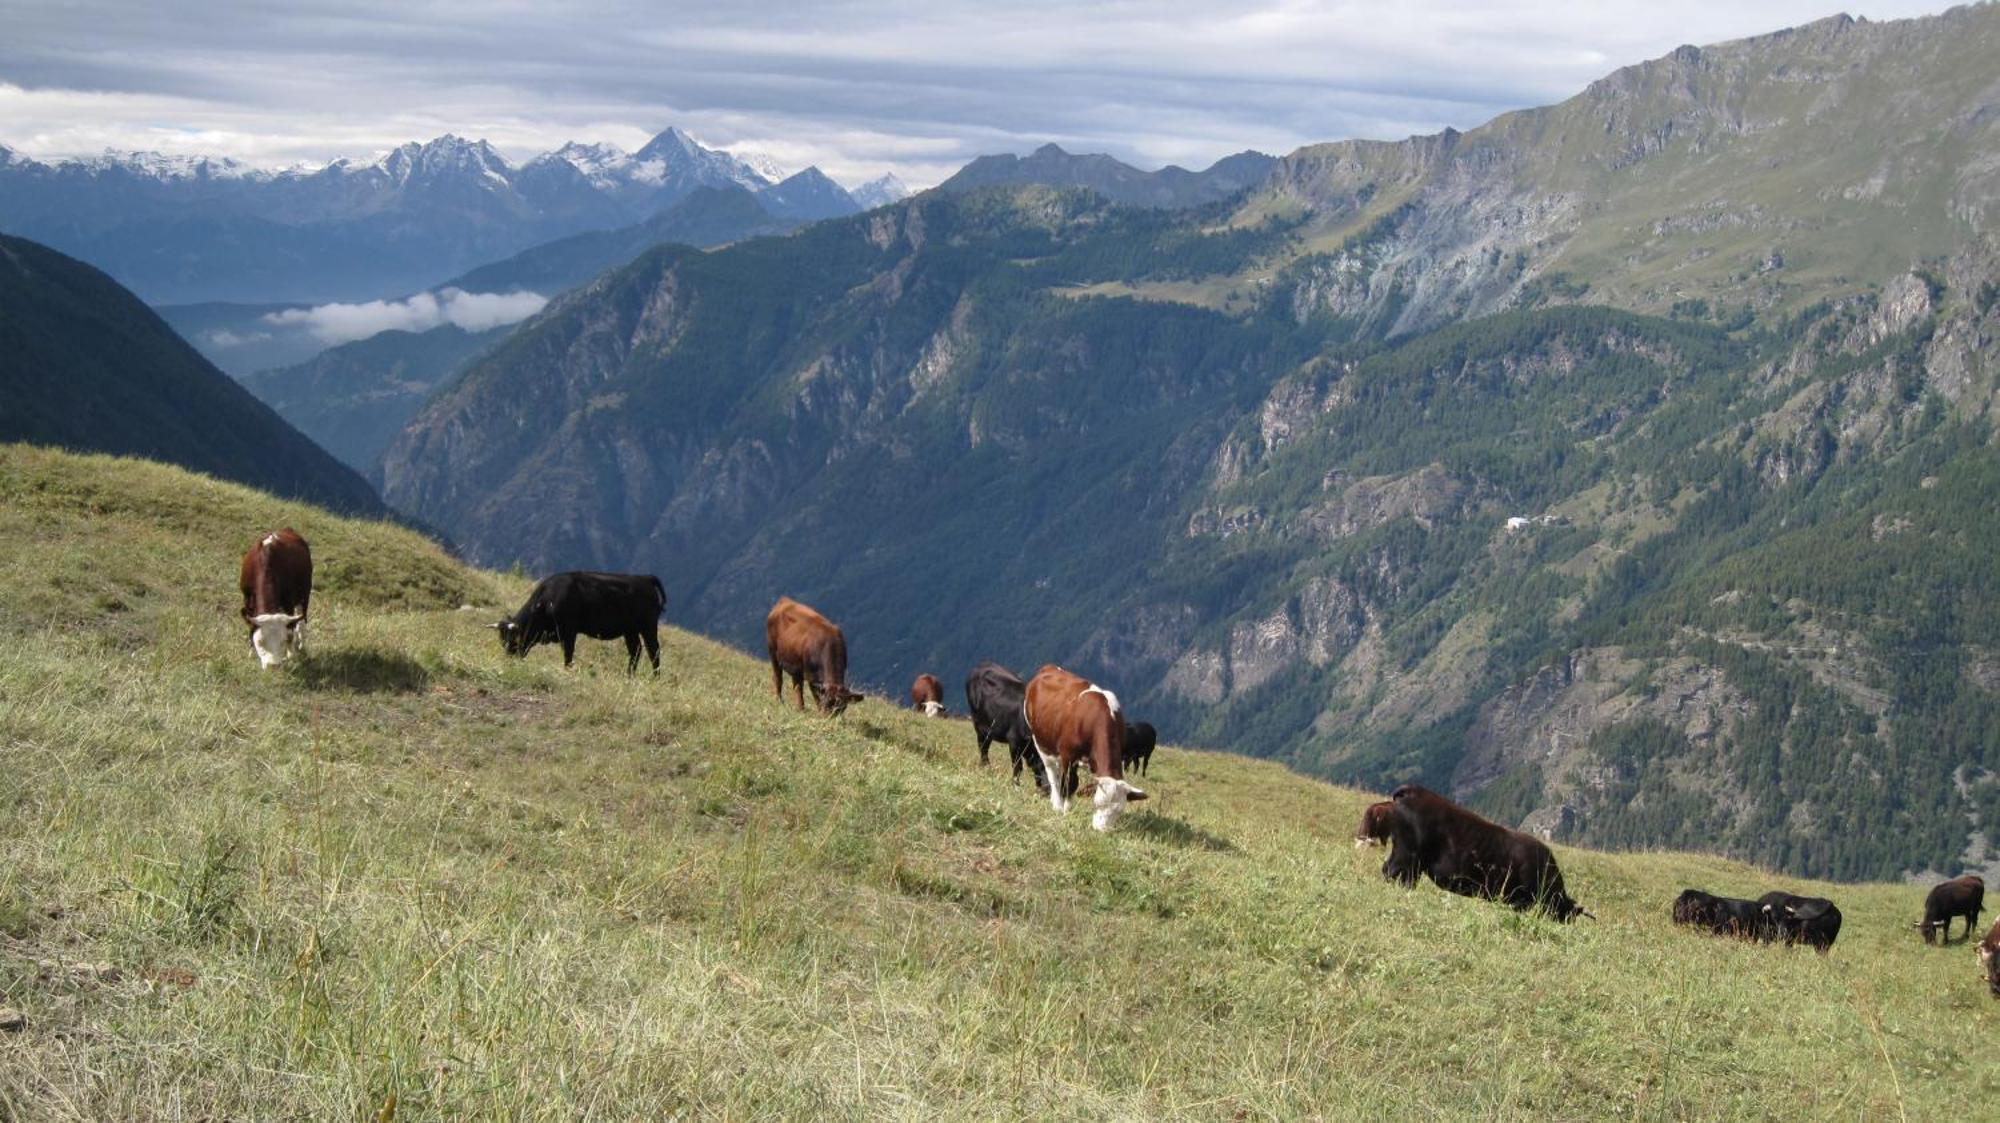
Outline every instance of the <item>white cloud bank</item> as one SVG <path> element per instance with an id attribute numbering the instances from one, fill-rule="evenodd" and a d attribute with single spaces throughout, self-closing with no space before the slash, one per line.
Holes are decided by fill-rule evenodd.
<path id="1" fill-rule="evenodd" d="M 329 346 L 366 338 L 387 330 L 425 331 L 450 323 L 472 333 L 518 322 L 538 313 L 548 302 L 547 298 L 530 291 L 502 294 L 474 294 L 450 287 L 435 293 L 426 292 L 398 301 L 379 300 L 362 303 L 330 303 L 303 309 L 290 309 L 265 315 L 261 320 L 274 326 L 302 328 Z"/>

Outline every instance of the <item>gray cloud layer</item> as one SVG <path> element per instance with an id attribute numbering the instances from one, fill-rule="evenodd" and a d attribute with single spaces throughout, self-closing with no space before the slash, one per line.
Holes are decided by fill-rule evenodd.
<path id="1" fill-rule="evenodd" d="M 81 155 L 111 148 L 228 155 L 265 165 L 359 156 L 448 131 L 487 139 L 516 159 L 572 139 L 612 141 L 630 149 L 670 123 L 717 145 L 765 152 L 792 168 L 814 162 L 849 184 L 892 170 L 914 185 L 933 183 L 976 154 L 1025 150 L 1047 140 L 1152 166 L 1171 161 L 1197 167 L 1247 146 L 1279 154 L 1305 143 L 1351 137 L 1387 138 L 1477 124 L 1504 110 L 1561 100 L 1605 72 L 1673 49 L 1767 31 L 1832 14 L 1827 0 L 1546 3 L 1409 0 L 1400 3 L 1266 2 L 1049 3 L 991 0 L 680 3 L 356 0 L 335 9 L 243 0 L 212 2 L 0 0 L 0 141 L 35 156 Z M 1873 19 L 1940 11 L 1939 0 L 1878 0 L 1860 8 Z"/>

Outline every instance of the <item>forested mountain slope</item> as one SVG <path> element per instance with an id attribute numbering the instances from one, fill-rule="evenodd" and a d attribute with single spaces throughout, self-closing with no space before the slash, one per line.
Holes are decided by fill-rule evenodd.
<path id="1" fill-rule="evenodd" d="M 378 514 L 385 510 L 369 483 L 313 443 L 199 355 L 132 294 L 98 270 L 30 241 L 0 235 L 0 434 L 0 439 L 149 457 L 345 511 Z"/>
<path id="2" fill-rule="evenodd" d="M 1849 878 L 1983 863 L 2000 831 L 1995 515 L 1979 499 L 1992 476 L 2000 263 L 1983 219 L 1995 176 L 2000 8 L 1880 25 L 1838 20 L 1629 67 L 1560 106 L 1510 115 L 1467 134 L 1305 149 L 1248 196 L 1185 212 L 1119 209 L 1085 193 L 1026 186 L 941 194 L 707 255 L 661 249 L 555 303 L 431 404 L 386 454 L 385 493 L 492 563 L 656 569 L 688 621 L 747 646 L 776 594 L 800 595 L 846 624 L 860 674 L 897 688 L 919 669 L 954 677 L 982 656 L 1024 667 L 1059 658 L 1102 676 L 1166 731 L 1374 785 L 1415 776 L 1557 836 L 1633 846 L 1675 842 Z"/>
<path id="3" fill-rule="evenodd" d="M 422 332 L 392 330 L 327 349 L 307 362 L 257 372 L 242 379 L 242 385 L 348 466 L 367 477 L 376 476 L 384 447 L 450 376 L 480 351 L 511 331 L 513 324 L 474 333 L 448 323 Z"/>

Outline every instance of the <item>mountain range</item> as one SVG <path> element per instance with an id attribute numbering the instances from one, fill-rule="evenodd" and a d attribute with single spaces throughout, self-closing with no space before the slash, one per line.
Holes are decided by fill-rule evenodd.
<path id="1" fill-rule="evenodd" d="M 569 144 L 515 167 L 485 142 L 446 135 L 422 144 L 408 143 L 369 163 L 336 160 L 322 167 L 268 172 L 226 160 L 137 153 L 46 163 L 0 146 L 0 228 L 93 262 L 152 303 L 189 303 L 209 301 L 312 302 L 382 298 L 426 289 L 455 274 L 554 239 L 644 222 L 701 188 L 737 188 L 750 192 L 778 220 L 797 222 L 856 212 L 863 206 L 815 167 L 784 177 L 774 166 L 705 147 L 672 127 L 632 154 L 604 144 Z M 890 188 L 879 180 L 871 186 L 871 201 Z"/>
<path id="2" fill-rule="evenodd" d="M 678 618 L 749 647 L 774 596 L 799 595 L 846 625 L 856 674 L 893 690 L 917 671 L 1062 660 L 1101 678 L 1171 737 L 1225 746 L 1375 787 L 1415 778 L 1554 837 L 1606 845 L 1695 845 L 1810 873 L 1852 878 L 1985 865 L 2000 829 L 2000 531 L 1988 498 L 2000 479 L 1992 419 L 2000 403 L 2000 257 L 1989 216 L 2000 193 L 1999 7 L 1879 24 L 1840 18 L 1626 67 L 1563 103 L 1404 142 L 1346 142 L 1295 151 L 1242 190 L 1179 208 L 1011 175 L 1039 161 L 1072 176 L 1075 158 L 1051 148 L 879 210 L 705 253 L 664 246 L 560 298 L 446 385 L 383 455 L 383 494 L 491 563 L 658 571 Z"/>

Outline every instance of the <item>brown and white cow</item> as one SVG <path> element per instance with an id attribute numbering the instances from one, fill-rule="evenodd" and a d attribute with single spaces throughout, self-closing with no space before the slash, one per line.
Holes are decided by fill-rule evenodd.
<path id="1" fill-rule="evenodd" d="M 1107 832 L 1129 803 L 1147 798 L 1146 793 L 1123 780 L 1122 759 L 1124 721 L 1118 698 L 1111 692 L 1052 664 L 1043 666 L 1027 684 L 1023 710 L 1035 750 L 1045 767 L 1052 806 L 1059 811 L 1067 812 L 1077 761 L 1087 761 L 1095 776 L 1093 828 Z"/>
<path id="2" fill-rule="evenodd" d="M 923 673 L 916 678 L 910 690 L 910 696 L 913 707 L 922 711 L 925 715 L 935 717 L 942 715 L 944 711 L 941 682 L 933 674 Z"/>
<path id="3" fill-rule="evenodd" d="M 820 712 L 838 717 L 848 705 L 864 696 L 846 688 L 847 652 L 843 632 L 818 612 L 787 596 L 779 598 L 767 618 L 767 637 L 775 693 L 782 704 L 784 674 L 791 674 L 799 709 L 804 710 L 803 692 L 809 686 Z"/>
<path id="4" fill-rule="evenodd" d="M 2000 921 L 1996 921 L 1976 950 L 1978 959 L 1989 986 L 1989 990 L 1993 997 L 2000 998 Z"/>
<path id="5" fill-rule="evenodd" d="M 1387 846 L 1393 837 L 1391 823 L 1394 806 L 1393 800 L 1386 800 L 1372 804 L 1365 810 L 1354 837 L 1354 844 L 1358 850 L 1372 845 Z"/>
<path id="6" fill-rule="evenodd" d="M 248 627 L 252 650 L 265 670 L 282 662 L 295 651 L 303 655 L 308 608 L 312 584 L 312 563 L 308 544 L 296 531 L 286 528 L 261 536 L 242 557 L 239 583 L 243 597 L 241 614 Z"/>

